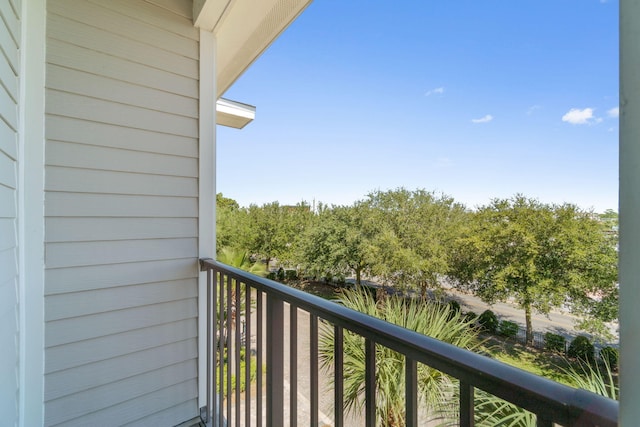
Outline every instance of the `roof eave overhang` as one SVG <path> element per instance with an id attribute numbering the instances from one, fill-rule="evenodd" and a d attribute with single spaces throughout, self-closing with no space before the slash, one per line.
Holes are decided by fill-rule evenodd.
<path id="1" fill-rule="evenodd" d="M 260 55 L 297 17 L 313 0 L 194 0 L 193 6 L 194 26 L 215 33 L 217 42 L 217 59 L 216 63 L 217 77 L 217 97 L 218 99 Z"/>
<path id="2" fill-rule="evenodd" d="M 238 102 L 222 98 L 220 98 L 216 103 L 216 124 L 238 129 L 242 129 L 248 124 L 255 119 L 256 107 Z"/>

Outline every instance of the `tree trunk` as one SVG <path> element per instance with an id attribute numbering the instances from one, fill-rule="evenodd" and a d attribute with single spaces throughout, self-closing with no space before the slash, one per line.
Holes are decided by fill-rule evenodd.
<path id="1" fill-rule="evenodd" d="M 527 303 L 525 306 L 525 312 L 526 334 L 526 345 L 531 346 L 533 346 L 534 342 L 532 322 L 531 308 L 530 304 Z"/>
<path id="2" fill-rule="evenodd" d="M 359 287 L 361 284 L 361 270 L 358 268 L 355 269 L 356 277 L 356 283 Z"/>
<path id="3" fill-rule="evenodd" d="M 383 305 L 385 301 L 386 295 L 385 289 L 383 287 L 379 287 L 378 289 L 377 287 L 375 292 L 376 298 L 376 303 L 380 306 L 382 306 Z"/>

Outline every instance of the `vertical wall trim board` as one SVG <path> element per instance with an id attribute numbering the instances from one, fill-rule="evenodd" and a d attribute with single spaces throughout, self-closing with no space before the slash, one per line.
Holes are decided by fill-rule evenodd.
<path id="1" fill-rule="evenodd" d="M 620 184 L 619 193 L 620 230 L 619 273 L 620 306 L 619 311 L 620 335 L 620 407 L 619 424 L 624 427 L 637 425 L 640 414 L 640 406 L 638 402 L 640 394 L 640 312 L 636 304 L 640 293 L 640 218 L 637 213 L 640 208 L 640 103 L 640 48 L 638 41 L 640 34 L 640 0 L 621 0 L 620 5 L 620 108 L 619 175 Z"/>
<path id="2" fill-rule="evenodd" d="M 215 131 L 216 115 L 216 66 L 215 62 L 216 54 L 216 42 L 214 34 L 201 29 L 200 34 L 200 72 L 199 151 L 199 244 L 199 258 L 215 258 L 215 230 L 216 218 L 215 214 L 216 192 L 215 178 L 216 150 L 216 135 Z M 199 276 L 199 356 L 198 375 L 199 383 L 199 407 L 206 406 L 206 377 L 207 373 L 206 360 L 206 309 L 206 273 L 201 272 Z"/>
<path id="3" fill-rule="evenodd" d="M 19 124 L 19 186 L 18 199 L 19 225 L 19 270 L 21 310 L 20 315 L 20 426 L 35 426 L 42 425 L 44 421 L 44 355 L 43 351 L 44 339 L 44 160 L 44 103 L 46 19 L 46 0 L 30 0 L 22 2 L 22 34 Z"/>

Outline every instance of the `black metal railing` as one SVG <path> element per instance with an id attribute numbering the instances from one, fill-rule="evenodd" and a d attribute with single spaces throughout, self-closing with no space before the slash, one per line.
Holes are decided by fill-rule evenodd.
<path id="1" fill-rule="evenodd" d="M 535 414 L 537 426 L 617 426 L 618 402 L 586 391 L 572 388 L 532 374 L 491 359 L 386 322 L 313 295 L 205 258 L 200 266 L 208 275 L 208 366 L 209 370 L 208 405 L 215 425 L 273 427 L 286 425 L 297 426 L 299 412 L 298 391 L 298 312 L 306 312 L 309 316 L 309 394 L 308 398 L 309 420 L 305 425 L 318 426 L 320 390 L 318 376 L 318 319 L 333 326 L 334 346 L 333 399 L 334 417 L 332 422 L 335 427 L 344 426 L 343 363 L 342 342 L 345 329 L 365 338 L 365 392 L 364 419 L 367 426 L 376 426 L 376 345 L 384 346 L 404 355 L 406 359 L 405 386 L 405 419 L 407 425 L 418 425 L 418 364 L 425 364 L 459 380 L 458 424 L 471 427 L 474 422 L 474 389 L 480 389 Z M 285 392 L 285 329 L 288 329 L 289 347 L 289 397 Z M 285 303 L 289 309 L 288 328 L 285 328 Z M 290 418 L 285 420 L 284 405 L 289 409 Z M 242 376 L 245 390 L 241 391 Z"/>

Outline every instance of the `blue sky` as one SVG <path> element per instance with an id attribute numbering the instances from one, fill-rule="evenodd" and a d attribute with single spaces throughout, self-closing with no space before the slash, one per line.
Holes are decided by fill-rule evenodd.
<path id="1" fill-rule="evenodd" d="M 218 127 L 217 154 L 217 191 L 245 206 L 275 201 L 285 204 L 319 201 L 330 204 L 351 204 L 371 191 L 402 187 L 442 192 L 471 208 L 518 193 L 551 203 L 570 202 L 595 211 L 618 208 L 618 4 L 616 0 L 568 0 L 362 1 L 315 0 L 309 7 L 223 96 L 257 106 L 256 120 L 241 131 Z"/>

